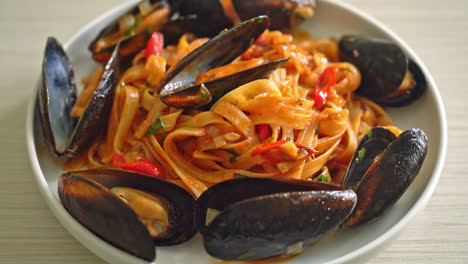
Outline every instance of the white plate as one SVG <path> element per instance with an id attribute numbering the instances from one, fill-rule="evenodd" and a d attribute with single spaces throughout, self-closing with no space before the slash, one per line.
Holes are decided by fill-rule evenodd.
<path id="1" fill-rule="evenodd" d="M 386 27 L 369 16 L 346 4 L 336 1 L 328 1 L 322 0 L 319 4 L 314 17 L 302 25 L 314 38 L 338 37 L 344 34 L 362 34 L 389 39 L 397 43 L 421 66 L 428 80 L 429 88 L 422 98 L 407 107 L 389 109 L 389 113 L 396 125 L 403 129 L 414 127 L 422 128 L 428 136 L 428 153 L 423 167 L 414 182 L 403 196 L 384 216 L 370 224 L 353 230 L 339 231 L 312 247 L 307 248 L 302 254 L 290 261 L 290 263 L 335 263 L 352 262 L 361 263 L 374 255 L 402 230 L 408 223 L 428 202 L 438 181 L 446 154 L 446 119 L 441 98 L 435 82 L 423 64 L 406 44 Z M 61 172 L 63 160 L 58 161 L 51 156 L 44 145 L 39 122 L 34 106 L 35 91 L 28 112 L 26 131 L 26 137 L 29 155 L 39 188 L 48 205 L 57 218 L 72 235 L 96 255 L 111 263 L 147 263 L 111 246 L 82 227 L 62 206 L 57 195 L 57 180 Z M 88 45 L 102 27 L 129 8 L 134 3 L 127 3 L 108 12 L 91 22 L 69 40 L 64 46 L 74 66 L 77 80 L 91 72 L 98 65 L 93 62 L 87 49 Z M 156 263 L 212 263 L 212 259 L 204 251 L 199 234 L 193 239 L 183 245 L 157 248 Z"/>

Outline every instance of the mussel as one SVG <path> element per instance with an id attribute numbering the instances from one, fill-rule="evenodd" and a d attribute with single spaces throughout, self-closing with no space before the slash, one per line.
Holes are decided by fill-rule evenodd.
<path id="1" fill-rule="evenodd" d="M 199 197 L 196 218 L 197 226 L 202 235 L 205 249 L 213 257 L 225 260 L 245 260 L 262 259 L 280 255 L 288 255 L 300 253 L 304 247 L 320 239 L 330 232 L 336 229 L 352 212 L 356 203 L 356 195 L 350 188 L 318 182 L 303 180 L 287 180 L 248 178 L 231 180 L 220 183 L 210 188 Z"/>
<path id="2" fill-rule="evenodd" d="M 229 28 L 235 25 L 240 21 L 247 20 L 260 15 L 268 15 L 272 20 L 271 28 L 274 30 L 292 28 L 305 19 L 313 15 L 313 9 L 316 5 L 316 0 L 251 0 L 253 1 L 237 0 L 222 1 L 216 0 L 171 0 L 170 2 L 175 6 L 174 10 L 183 17 L 194 16 L 198 19 L 198 25 L 202 25 L 203 30 L 194 28 L 192 32 L 200 36 L 205 36 L 209 37 L 213 33 L 215 34 L 224 28 Z M 208 24 L 209 26 L 203 26 Z"/>
<path id="3" fill-rule="evenodd" d="M 62 203 L 68 212 L 84 226 L 101 238 L 115 246 L 145 260 L 152 261 L 155 257 L 155 245 L 163 246 L 182 243 L 192 238 L 196 233 L 192 212 L 196 202 L 193 196 L 180 187 L 171 183 L 134 172 L 109 169 L 96 169 L 92 170 L 68 172 L 61 175 L 58 184 L 58 193 Z"/>
<path id="4" fill-rule="evenodd" d="M 81 224 L 106 241 L 138 257 L 148 260 L 154 259 L 154 246 L 179 244 L 191 239 L 198 230 L 201 234 L 206 252 L 216 258 L 226 260 L 250 260 L 297 254 L 306 246 L 319 240 L 339 227 L 351 228 L 373 220 L 389 208 L 402 196 L 421 168 L 427 151 L 427 138 L 421 129 L 410 129 L 397 136 L 383 126 L 370 129 L 361 141 L 349 167 L 342 185 L 337 185 L 309 180 L 239 177 L 210 186 L 197 200 L 185 190 L 171 183 L 134 172 L 110 169 L 97 169 L 63 173 L 59 178 L 58 193 L 63 205 Z"/>
<path id="5" fill-rule="evenodd" d="M 119 52 L 120 57 L 124 60 L 128 59 L 141 49 L 145 47 L 146 40 L 148 39 L 152 32 L 160 30 L 171 14 L 171 9 L 168 3 L 164 0 L 142 0 L 133 8 L 128 12 L 120 17 L 102 30 L 89 46 L 93 59 L 99 62 L 106 62 L 110 57 L 117 43 L 121 43 L 121 48 Z"/>
<path id="6" fill-rule="evenodd" d="M 260 16 L 244 22 L 233 28 L 223 32 L 186 56 L 170 69 L 164 76 L 158 85 L 158 90 L 162 101 L 167 104 L 175 107 L 184 108 L 198 108 L 206 106 L 213 103 L 218 99 L 231 90 L 254 80 L 265 77 L 289 59 L 287 58 L 267 63 L 217 79 L 196 85 L 195 80 L 198 75 L 213 68 L 225 65 L 231 62 L 249 48 L 253 43 L 269 26 L 269 18 L 266 16 Z"/>
<path id="7" fill-rule="evenodd" d="M 273 19 L 272 29 L 290 28 L 306 18 L 312 16 L 315 5 L 315 0 L 258 0 L 252 1 L 236 0 L 232 1 L 206 0 L 142 0 L 131 10 L 103 29 L 89 46 L 91 52 L 94 59 L 100 62 L 104 62 L 108 60 L 115 44 L 121 41 L 122 48 L 120 54 L 123 59 L 127 59 L 143 48 L 144 43 L 152 32 L 157 31 L 163 32 L 167 43 L 171 44 L 176 43 L 182 34 L 189 32 L 193 33 L 199 37 L 213 37 L 226 28 L 230 28 L 240 22 L 261 15 L 268 15 Z"/>
<path id="8" fill-rule="evenodd" d="M 339 43 L 340 55 L 343 60 L 352 63 L 360 70 L 362 77 L 362 81 L 360 86 L 355 92 L 367 97 L 382 105 L 389 106 L 404 106 L 414 101 L 422 96 L 427 87 L 427 81 L 422 71 L 418 65 L 407 56 L 399 46 L 392 42 L 385 40 L 364 37 L 362 36 L 350 35 L 341 37 Z"/>
<path id="9" fill-rule="evenodd" d="M 424 132 L 420 129 L 413 128 L 405 131 L 397 137 L 384 127 L 376 127 L 368 131 L 368 132 L 359 145 L 352 159 L 343 183 L 346 186 L 352 187 L 358 195 L 358 202 L 356 208 L 353 213 L 346 221 L 343 226 L 350 227 L 357 226 L 368 222 L 380 215 L 394 204 L 403 194 L 410 185 L 418 173 L 424 161 L 427 151 L 427 138 Z"/>
<path id="10" fill-rule="evenodd" d="M 115 246 L 145 260 L 153 260 L 155 256 L 154 246 L 171 245 L 182 243 L 192 238 L 198 230 L 203 234 L 205 250 L 214 257 L 227 260 L 238 260 L 261 259 L 281 255 L 297 254 L 306 246 L 320 239 L 341 225 L 354 209 L 357 199 L 356 194 L 348 187 L 305 180 L 240 178 L 223 182 L 208 189 L 197 201 L 185 190 L 173 184 L 141 174 L 128 171 L 109 169 L 95 169 L 63 173 L 59 178 L 58 191 L 60 199 L 67 211 L 83 225 L 101 238 Z"/>
<path id="11" fill-rule="evenodd" d="M 78 121 L 71 117 L 71 111 L 76 99 L 76 88 L 72 66 L 62 47 L 55 38 L 49 37 L 46 45 L 42 68 L 42 86 L 38 92 L 40 111 L 40 115 L 44 134 L 50 150 L 58 156 L 63 155 L 71 156 L 75 155 L 90 144 L 92 138 L 99 134 L 106 126 L 112 103 L 114 93 L 119 77 L 119 45 L 116 46 L 111 58 L 106 65 L 104 72 L 98 86 L 95 91 L 92 98 L 85 111 Z"/>

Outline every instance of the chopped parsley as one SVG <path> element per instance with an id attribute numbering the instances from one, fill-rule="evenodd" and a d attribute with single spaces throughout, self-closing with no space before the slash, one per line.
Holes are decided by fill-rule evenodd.
<path id="1" fill-rule="evenodd" d="M 151 125 L 147 131 L 144 135 L 145 136 L 153 135 L 154 134 L 158 134 L 162 132 L 164 137 L 166 133 L 165 125 L 161 119 L 162 118 L 157 118 L 155 122 L 152 124 Z"/>
<path id="2" fill-rule="evenodd" d="M 385 202 L 384 200 L 379 200 L 374 206 L 373 208 L 375 213 L 379 213 L 381 210 Z"/>
<path id="3" fill-rule="evenodd" d="M 306 18 L 301 12 L 297 11 L 295 12 L 294 13 L 295 17 L 298 19 L 305 20 Z"/>
<path id="4" fill-rule="evenodd" d="M 134 28 L 133 28 L 129 29 L 129 30 L 125 32 L 125 34 L 127 37 L 131 37 L 135 35 L 135 31 Z"/>
<path id="5" fill-rule="evenodd" d="M 136 33 L 135 28 L 136 30 L 136 28 L 143 20 L 144 19 L 140 17 L 136 19 L 133 25 L 129 30 L 125 32 L 125 36 L 130 37 L 134 36 Z"/>
<path id="6" fill-rule="evenodd" d="M 234 178 L 236 179 L 240 179 L 247 178 L 249 177 L 241 174 L 234 174 Z"/>
<path id="7" fill-rule="evenodd" d="M 149 38 L 151 36 L 152 32 L 153 31 L 149 28 L 145 28 L 142 32 L 145 36 Z"/>
<path id="8" fill-rule="evenodd" d="M 319 129 L 318 125 L 315 129 L 315 134 L 318 135 L 319 133 Z"/>
<path id="9" fill-rule="evenodd" d="M 134 27 L 133 25 L 134 28 L 140 25 L 143 20 L 143 19 L 144 18 L 140 17 L 136 19 L 134 23 Z"/>
<path id="10" fill-rule="evenodd" d="M 211 102 L 212 98 L 212 96 L 210 92 L 203 83 L 202 85 L 201 83 L 200 89 L 200 93 L 203 100 L 203 101 L 208 103 Z"/>
<path id="11" fill-rule="evenodd" d="M 236 160 L 239 155 L 234 149 L 218 149 L 229 153 L 232 155 L 230 159 L 230 163 L 232 163 L 236 162 Z"/>
<path id="12" fill-rule="evenodd" d="M 317 177 L 317 181 L 323 182 L 327 182 L 329 181 L 329 177 L 326 175 L 322 175 L 324 174 L 320 175 Z"/>
<path id="13" fill-rule="evenodd" d="M 369 130 L 366 134 L 366 135 L 368 138 L 372 138 L 373 134 L 372 130 Z"/>
<path id="14" fill-rule="evenodd" d="M 359 150 L 357 160 L 356 158 L 356 163 L 359 164 L 361 163 L 364 158 L 366 153 L 366 149 L 365 148 L 361 148 L 363 149 Z"/>
<path id="15" fill-rule="evenodd" d="M 220 98 L 227 92 L 229 87 L 224 84 L 219 84 L 215 89 L 212 93 L 211 91 L 212 100 L 214 100 L 214 101 Z"/>
<path id="16" fill-rule="evenodd" d="M 286 136 L 286 140 L 292 142 L 293 142 L 293 138 L 288 136 L 287 138 Z"/>

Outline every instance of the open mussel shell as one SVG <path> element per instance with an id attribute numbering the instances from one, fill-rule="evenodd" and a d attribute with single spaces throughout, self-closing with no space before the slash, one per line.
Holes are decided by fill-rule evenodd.
<path id="1" fill-rule="evenodd" d="M 193 210 L 196 202 L 192 195 L 177 185 L 159 179 L 135 172 L 111 169 L 95 169 L 67 173 L 67 175 L 78 175 L 82 177 L 98 183 L 108 189 L 123 187 L 137 190 L 145 192 L 155 196 L 162 200 L 167 208 L 169 213 L 169 217 L 170 227 L 164 235 L 157 236 L 153 236 L 155 245 L 161 246 L 178 244 L 186 241 L 190 239 L 195 235 L 196 231 L 193 219 Z"/>
<path id="2" fill-rule="evenodd" d="M 231 0 L 241 20 L 245 20 L 263 13 L 271 18 L 271 29 L 275 30 L 282 29 L 289 29 L 295 26 L 303 20 L 313 15 L 313 9 L 316 5 L 316 0 L 288 0 L 284 1 L 272 0 L 254 0 L 250 1 L 240 0 Z"/>
<path id="3" fill-rule="evenodd" d="M 265 78 L 275 70 L 286 62 L 290 58 L 285 58 L 270 63 L 266 63 L 219 79 L 198 85 L 191 86 L 186 89 L 179 91 L 167 96 L 163 97 L 163 100 L 166 104 L 181 108 L 207 108 L 213 104 L 225 94 L 238 87 L 255 80 Z M 207 89 L 204 91 L 201 89 Z"/>
<path id="4" fill-rule="evenodd" d="M 269 20 L 267 16 L 260 16 L 246 21 L 231 29 L 223 32 L 190 53 L 183 58 L 166 73 L 158 85 L 158 90 L 162 101 L 176 107 L 186 107 L 190 106 L 196 108 L 210 103 L 213 99 L 203 100 L 201 106 L 199 99 L 190 104 L 190 99 L 184 100 L 185 99 L 170 100 L 169 97 L 174 96 L 180 96 L 180 94 L 189 94 L 198 88 L 193 87 L 196 77 L 200 74 L 216 67 L 223 66 L 231 62 L 249 48 L 258 37 L 268 28 Z M 224 86 L 221 90 L 228 92 L 240 84 L 246 83 L 239 78 L 234 78 L 235 82 L 231 81 L 223 82 Z M 259 67 L 256 71 L 263 70 L 267 72 L 271 71 L 271 67 Z M 196 99 L 202 97 L 200 91 L 200 96 L 188 96 Z M 249 77 L 247 82 L 252 80 Z M 205 86 L 210 85 L 205 82 Z M 279 66 L 278 63 L 273 65 Z M 249 76 L 243 75 L 244 78 Z"/>
<path id="5" fill-rule="evenodd" d="M 393 142 L 397 137 L 389 130 L 384 127 L 375 127 L 368 131 L 364 137 L 361 140 L 353 156 L 352 161 L 349 166 L 344 179 L 343 184 L 344 185 L 355 189 L 360 182 L 363 176 L 372 163 L 375 157 L 383 152 L 391 142 Z"/>
<path id="6" fill-rule="evenodd" d="M 71 111 L 76 100 L 76 88 L 73 69 L 71 64 L 65 52 L 59 42 L 53 37 L 49 37 L 47 40 L 42 67 L 42 79 L 41 86 L 38 92 L 40 111 L 40 115 L 43 129 L 43 133 L 50 150 L 57 155 L 64 153 L 68 146 L 69 140 L 75 128 L 77 120 L 70 117 Z"/>
<path id="7" fill-rule="evenodd" d="M 84 226 L 89 230 L 107 242 L 138 257 L 148 261 L 153 261 L 155 258 L 155 251 L 153 242 L 148 230 L 133 211 L 115 195 L 103 186 L 91 180 L 72 173 L 68 173 L 61 176 L 58 183 L 58 191 L 61 202 L 69 213 Z"/>
<path id="8" fill-rule="evenodd" d="M 356 208 L 353 213 L 345 222 L 343 226 L 350 227 L 357 226 L 370 221 L 374 219 L 394 204 L 403 194 L 417 175 L 422 165 L 426 155 L 427 149 L 427 139 L 425 133 L 420 129 L 413 128 L 405 131 L 397 138 L 388 145 L 383 152 L 375 156 L 359 182 L 355 188 L 358 198 Z M 364 171 L 361 169 L 354 171 Z"/>
<path id="9" fill-rule="evenodd" d="M 173 8 L 174 13 L 181 15 L 177 19 L 181 26 L 178 28 L 185 28 L 185 32 L 189 31 L 200 37 L 212 37 L 225 28 L 229 28 L 235 25 L 237 19 L 244 21 L 262 15 L 268 15 L 271 19 L 271 29 L 275 30 L 288 28 L 289 29 L 293 27 L 303 20 L 313 15 L 313 9 L 316 4 L 316 0 L 253 0 L 249 1 L 241 0 L 224 1 L 214 0 L 169 0 Z M 196 26 L 192 26 L 183 20 L 190 17 L 190 19 L 196 18 Z"/>
<path id="10" fill-rule="evenodd" d="M 409 59 L 408 62 L 408 68 L 412 75 L 415 83 L 413 87 L 400 92 L 396 92 L 396 95 L 384 98 L 379 99 L 377 102 L 382 105 L 396 107 L 403 106 L 407 105 L 416 100 L 420 98 L 424 93 L 427 87 L 427 81 L 424 74 L 419 66 L 413 60 Z"/>
<path id="11" fill-rule="evenodd" d="M 353 191 L 346 187 L 305 180 L 281 180 L 253 178 L 242 178 L 223 182 L 209 188 L 199 199 L 195 219 L 199 230 L 203 236 L 204 246 L 207 252 L 213 257 L 226 260 L 243 260 L 262 259 L 280 255 L 288 255 L 300 252 L 302 248 L 318 240 L 331 231 L 335 230 L 351 213 L 356 203 L 356 195 Z"/>
<path id="12" fill-rule="evenodd" d="M 196 202 L 193 196 L 177 185 L 142 174 L 128 171 L 109 169 L 95 169 L 65 173 L 60 176 L 58 187 L 59 197 L 67 211 L 88 229 L 106 241 L 138 257 L 151 261 L 154 257 L 154 246 L 176 245 L 191 239 L 196 233 L 193 214 Z"/>
<path id="13" fill-rule="evenodd" d="M 121 47 L 119 54 L 122 60 L 126 60 L 145 47 L 147 39 L 152 32 L 160 29 L 167 20 L 171 12 L 169 5 L 166 0 L 141 0 L 134 7 L 104 28 L 99 33 L 89 46 L 93 59 L 99 62 L 105 63 L 109 60 L 116 45 L 120 43 Z M 125 26 L 128 28 L 122 29 L 120 25 L 121 21 L 125 24 L 132 23 Z"/>
<path id="14" fill-rule="evenodd" d="M 48 143 L 50 150 L 57 155 L 65 154 L 69 156 L 73 156 L 88 146 L 91 142 L 90 138 L 94 138 L 101 133 L 101 131 L 107 127 L 107 122 L 111 107 L 115 88 L 118 82 L 120 65 L 118 53 L 119 45 L 117 45 L 111 58 L 105 67 L 105 70 L 91 100 L 82 116 L 77 120 L 71 117 L 71 112 L 76 100 L 76 89 L 72 67 L 63 49 L 54 37 L 49 37 L 45 51 L 42 72 L 42 86 L 39 90 L 40 115 L 43 126 L 43 132 Z"/>
<path id="15" fill-rule="evenodd" d="M 399 46 L 390 41 L 353 35 L 348 35 L 341 38 L 339 42 L 340 55 L 343 60 L 352 63 L 360 70 L 362 77 L 361 85 L 356 92 L 373 100 L 382 105 L 395 106 L 401 106 L 406 105 L 419 98 L 426 90 L 427 84 L 424 74 L 417 64 L 409 60 L 407 56 Z M 403 87 L 404 79 L 409 77 L 413 81 L 408 81 L 407 87 Z M 412 74 L 407 76 L 408 71 Z"/>

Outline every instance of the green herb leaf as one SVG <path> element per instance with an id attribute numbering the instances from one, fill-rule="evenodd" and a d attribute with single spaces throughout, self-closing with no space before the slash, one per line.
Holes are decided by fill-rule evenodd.
<path id="1" fill-rule="evenodd" d="M 366 134 L 366 135 L 368 138 L 372 138 L 373 134 L 372 130 L 369 130 Z"/>
<path id="2" fill-rule="evenodd" d="M 253 255 L 254 257 L 254 253 L 250 251 L 247 251 L 247 252 L 239 256 L 238 259 L 241 260 L 248 259 L 252 257 Z"/>
<path id="3" fill-rule="evenodd" d="M 142 32 L 148 39 L 151 35 L 152 33 L 152 30 L 149 28 L 145 28 Z"/>
<path id="4" fill-rule="evenodd" d="M 219 84 L 217 88 L 212 92 L 211 91 L 212 100 L 215 101 L 222 97 L 225 94 L 228 87 L 226 85 L 220 84 Z"/>
<path id="5" fill-rule="evenodd" d="M 135 31 L 134 28 L 129 29 L 126 33 L 125 31 L 125 35 L 128 37 L 131 37 L 135 35 Z"/>
<path id="6" fill-rule="evenodd" d="M 358 155 L 358 157 L 356 161 L 357 164 L 360 164 L 364 158 L 366 153 L 366 149 L 365 148 L 361 148 L 363 149 L 359 150 Z"/>
<path id="7" fill-rule="evenodd" d="M 315 129 L 315 134 L 318 135 L 319 133 L 319 129 L 318 125 Z"/>
<path id="8" fill-rule="evenodd" d="M 374 205 L 374 209 L 373 207 L 375 213 L 379 213 L 381 210 L 385 202 L 384 200 L 380 200 Z"/>
<path id="9" fill-rule="evenodd" d="M 229 153 L 232 155 L 230 159 L 230 163 L 232 163 L 236 162 L 236 160 L 239 155 L 234 149 L 218 149 Z"/>
<path id="10" fill-rule="evenodd" d="M 327 175 L 322 175 L 324 174 L 320 175 L 319 175 L 317 179 L 318 181 L 323 182 L 328 182 L 329 178 Z"/>
<path id="11" fill-rule="evenodd" d="M 152 124 L 151 125 L 147 131 L 144 135 L 145 136 L 162 133 L 164 138 L 166 134 L 165 125 L 160 118 L 157 118 L 155 122 Z"/>
<path id="12" fill-rule="evenodd" d="M 142 24 L 140 23 L 144 20 L 142 19 L 144 18 L 140 17 L 136 19 L 134 23 L 134 26 L 132 27 L 136 28 L 139 24 Z"/>
<path id="13" fill-rule="evenodd" d="M 292 142 L 293 142 L 293 138 L 291 137 L 286 137 L 286 140 Z"/>
<path id="14" fill-rule="evenodd" d="M 208 103 L 212 101 L 212 95 L 210 91 L 208 90 L 204 84 L 201 84 L 200 89 L 201 96 L 203 100 L 203 101 Z"/>
<path id="15" fill-rule="evenodd" d="M 249 177 L 241 174 L 234 174 L 234 178 L 236 179 L 240 179 L 247 178 Z"/>
<path id="16" fill-rule="evenodd" d="M 295 12 L 294 13 L 295 17 L 302 20 L 304 20 L 307 18 L 304 16 L 305 15 L 297 11 Z"/>

